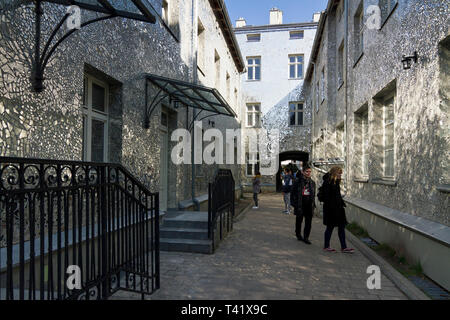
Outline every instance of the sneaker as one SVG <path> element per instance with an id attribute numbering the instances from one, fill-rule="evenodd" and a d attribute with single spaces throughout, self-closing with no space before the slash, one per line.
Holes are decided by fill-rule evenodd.
<path id="1" fill-rule="evenodd" d="M 342 249 L 341 252 L 344 253 L 354 253 L 355 250 L 352 248 L 344 248 L 346 249 Z"/>
<path id="2" fill-rule="evenodd" d="M 311 243 L 308 239 L 304 239 L 304 241 L 305 243 L 310 245 Z"/>
<path id="3" fill-rule="evenodd" d="M 304 241 L 303 237 L 299 236 L 297 236 L 297 240 L 300 241 Z"/>
<path id="4" fill-rule="evenodd" d="M 336 252 L 336 250 L 332 248 L 329 247 L 327 248 L 322 249 L 327 252 Z"/>
<path id="5" fill-rule="evenodd" d="M 253 206 L 253 209 L 258 209 L 260 207 L 257 206 Z"/>

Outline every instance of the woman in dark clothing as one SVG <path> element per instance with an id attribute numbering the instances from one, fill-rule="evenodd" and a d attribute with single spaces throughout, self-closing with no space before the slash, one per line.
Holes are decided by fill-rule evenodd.
<path id="1" fill-rule="evenodd" d="M 354 249 L 347 247 L 345 237 L 345 227 L 348 223 L 346 219 L 344 206 L 346 206 L 342 198 L 340 190 L 340 185 L 342 172 L 342 168 L 336 166 L 331 168 L 329 172 L 323 176 L 323 184 L 320 191 L 323 195 L 323 223 L 327 226 L 324 237 L 325 238 L 324 251 L 335 252 L 336 250 L 330 247 L 330 240 L 334 228 L 338 226 L 338 234 L 341 245 L 341 251 L 345 253 L 353 253 Z"/>

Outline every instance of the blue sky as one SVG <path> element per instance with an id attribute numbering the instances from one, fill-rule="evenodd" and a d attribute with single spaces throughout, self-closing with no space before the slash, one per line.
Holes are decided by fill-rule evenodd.
<path id="1" fill-rule="evenodd" d="M 243 17 L 246 21 L 247 25 L 264 25 L 269 24 L 269 12 L 271 8 L 276 7 L 283 11 L 283 23 L 311 22 L 313 13 L 325 10 L 328 0 L 225 0 L 225 4 L 227 8 L 233 26 L 235 26 L 235 22 L 239 17 Z"/>

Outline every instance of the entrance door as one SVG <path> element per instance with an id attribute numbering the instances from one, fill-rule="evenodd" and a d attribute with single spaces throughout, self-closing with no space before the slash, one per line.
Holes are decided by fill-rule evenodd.
<path id="1" fill-rule="evenodd" d="M 160 134 L 161 138 L 160 159 L 160 188 L 159 197 L 160 201 L 159 205 L 160 207 L 160 211 L 167 211 L 168 193 L 168 127 L 167 129 L 168 121 L 168 116 L 166 112 L 162 112 L 161 117 L 161 127 Z"/>

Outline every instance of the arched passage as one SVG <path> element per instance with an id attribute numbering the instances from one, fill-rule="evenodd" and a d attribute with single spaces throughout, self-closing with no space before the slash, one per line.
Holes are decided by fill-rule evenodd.
<path id="1" fill-rule="evenodd" d="M 309 160 L 309 153 L 308 153 L 301 151 L 287 151 L 279 154 L 279 168 L 276 177 L 276 190 L 277 192 L 281 192 L 281 186 L 282 186 L 280 177 L 282 168 L 281 165 L 282 162 L 288 160 L 298 161 L 302 161 L 303 163 L 307 163 Z"/>

